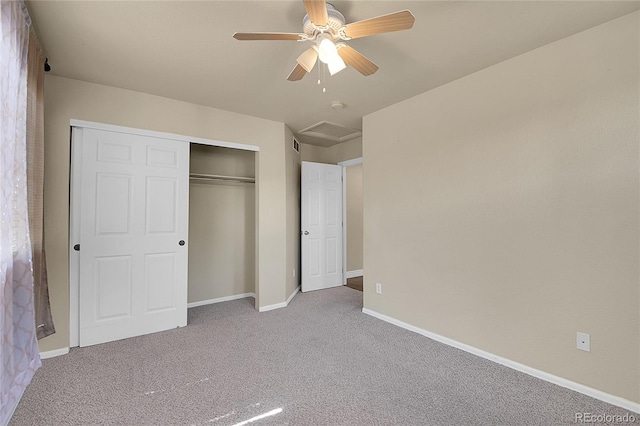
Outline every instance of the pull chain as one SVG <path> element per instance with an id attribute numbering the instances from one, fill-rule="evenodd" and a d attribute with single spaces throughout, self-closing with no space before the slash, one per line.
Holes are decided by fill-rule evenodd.
<path id="1" fill-rule="evenodd" d="M 318 65 L 317 70 L 318 77 L 317 84 L 321 86 L 322 81 L 326 81 L 326 64 L 322 63 L 323 62 L 318 61 Z M 323 93 L 326 93 L 326 88 L 323 84 L 323 90 L 322 88 Z M 320 69 L 322 68 L 322 77 L 321 79 L 320 73 L 321 73 Z"/>

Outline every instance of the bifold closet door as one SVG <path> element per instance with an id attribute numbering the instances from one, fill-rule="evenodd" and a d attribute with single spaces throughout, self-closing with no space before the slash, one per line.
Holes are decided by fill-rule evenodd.
<path id="1" fill-rule="evenodd" d="M 187 258 L 189 167 L 189 143 L 102 130 L 84 129 L 81 143 L 82 157 L 81 168 L 79 306 L 79 342 L 81 347 L 169 329 L 187 325 Z"/>

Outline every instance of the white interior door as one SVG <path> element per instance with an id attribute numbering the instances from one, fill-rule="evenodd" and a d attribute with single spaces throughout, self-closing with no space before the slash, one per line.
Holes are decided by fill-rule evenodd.
<path id="1" fill-rule="evenodd" d="M 81 145 L 80 199 L 79 344 L 85 346 L 185 326 L 187 321 L 187 264 L 189 143 L 94 129 L 84 129 Z"/>
<path id="2" fill-rule="evenodd" d="M 303 292 L 339 286 L 343 284 L 342 255 L 343 246 L 342 241 L 342 204 L 343 200 L 342 191 L 342 166 L 308 162 L 302 162 L 301 203 L 301 219 L 302 283 L 301 288 Z"/>

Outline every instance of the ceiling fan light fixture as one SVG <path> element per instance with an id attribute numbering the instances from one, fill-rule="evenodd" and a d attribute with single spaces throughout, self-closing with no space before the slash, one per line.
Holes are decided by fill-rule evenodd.
<path id="1" fill-rule="evenodd" d="M 338 56 L 337 49 L 335 45 L 328 35 L 323 34 L 319 37 L 318 46 L 318 52 L 319 58 L 323 63 L 327 64 L 336 56 Z"/>
<path id="2" fill-rule="evenodd" d="M 328 34 L 321 34 L 318 39 L 316 48 L 318 57 L 321 62 L 327 64 L 330 74 L 333 75 L 347 67 L 345 63 L 338 53 L 337 47 Z"/>
<path id="3" fill-rule="evenodd" d="M 329 71 L 332 76 L 337 73 L 346 68 L 346 64 L 345 63 L 340 56 L 336 54 L 335 57 L 331 58 L 331 61 L 327 63 L 327 64 Z"/>

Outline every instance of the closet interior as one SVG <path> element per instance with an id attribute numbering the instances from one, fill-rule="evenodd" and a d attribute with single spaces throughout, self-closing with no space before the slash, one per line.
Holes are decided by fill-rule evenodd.
<path id="1" fill-rule="evenodd" d="M 254 295 L 255 288 L 255 152 L 242 150 L 191 143 L 190 148 L 188 290 L 188 303 L 195 304 L 242 295 Z"/>

